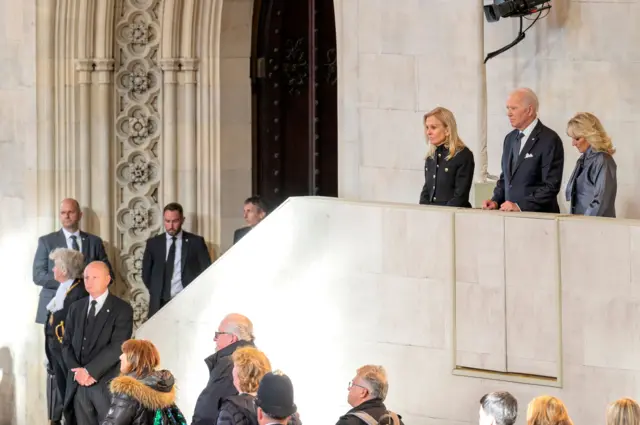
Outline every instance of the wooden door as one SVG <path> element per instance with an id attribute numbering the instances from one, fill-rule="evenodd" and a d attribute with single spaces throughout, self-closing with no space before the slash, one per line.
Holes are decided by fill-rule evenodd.
<path id="1" fill-rule="evenodd" d="M 318 195 L 323 196 L 337 196 L 337 73 L 335 19 L 332 0 L 255 0 L 251 68 L 253 101 L 252 110 L 253 132 L 253 190 L 274 208 L 290 196 Z"/>

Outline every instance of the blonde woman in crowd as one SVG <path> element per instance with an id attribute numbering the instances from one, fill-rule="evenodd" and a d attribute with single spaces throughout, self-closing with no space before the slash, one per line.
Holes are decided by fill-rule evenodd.
<path id="1" fill-rule="evenodd" d="M 535 398 L 529 403 L 527 411 L 527 425 L 573 425 L 573 423 L 569 416 L 566 408 L 562 401 L 552 396 L 540 396 Z"/>
<path id="2" fill-rule="evenodd" d="M 442 107 L 438 107 L 424 115 L 423 122 L 427 143 L 429 147 L 425 162 L 425 182 L 420 197 L 419 204 L 470 208 L 469 195 L 471 189 L 475 165 L 473 155 L 458 135 L 456 120 L 452 112 Z"/>
<path id="3" fill-rule="evenodd" d="M 572 144 L 581 154 L 566 187 L 566 198 L 570 205 L 570 213 L 589 216 L 616 217 L 615 202 L 617 190 L 617 166 L 612 156 L 615 152 L 611 139 L 606 132 L 598 118 L 591 113 L 584 112 L 576 114 L 567 124 L 567 135 L 572 138 Z"/>
<path id="4" fill-rule="evenodd" d="M 627 398 L 623 398 L 613 403 L 608 407 L 606 417 L 606 425 L 640 425 L 640 406 L 634 400 Z"/>
<path id="5" fill-rule="evenodd" d="M 227 397 L 222 399 L 216 425 L 258 425 L 258 420 L 255 402 L 258 389 L 262 379 L 271 369 L 271 364 L 263 352 L 252 346 L 246 346 L 236 350 L 232 355 L 233 367 L 232 373 L 234 386 L 239 394 Z M 294 425 L 301 425 L 297 414 L 291 417 L 289 424 Z"/>

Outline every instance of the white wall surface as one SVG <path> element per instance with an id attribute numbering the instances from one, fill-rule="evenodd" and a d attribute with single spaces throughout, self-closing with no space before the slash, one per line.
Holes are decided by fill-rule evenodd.
<path id="1" fill-rule="evenodd" d="M 0 423 L 10 425 L 27 425 L 43 423 L 46 414 L 43 402 L 43 393 L 45 382 L 42 328 L 34 323 L 38 292 L 31 280 L 31 264 L 37 238 L 36 221 L 36 172 L 36 81 L 35 26 L 36 10 L 35 1 L 22 1 L 0 0 L 0 230 L 0 269 L 3 275 L 3 289 L 0 298 Z"/>
<path id="2" fill-rule="evenodd" d="M 566 217 L 536 214 L 520 215 L 404 205 L 347 202 L 320 198 L 295 198 L 288 201 L 137 332 L 137 337 L 151 339 L 160 349 L 164 366 L 177 375 L 180 407 L 189 415 L 209 375 L 203 359 L 214 351 L 213 335 L 224 314 L 242 312 L 254 321 L 257 344 L 271 359 L 273 366 L 291 375 L 301 416 L 306 424 L 334 423 L 346 409 L 347 384 L 358 366 L 369 363 L 382 364 L 388 369 L 390 384 L 388 406 L 404 416 L 406 424 L 445 424 L 476 423 L 479 398 L 492 390 L 511 390 L 521 403 L 519 424 L 524 424 L 526 405 L 535 395 L 550 394 L 564 398 L 575 423 L 597 423 L 603 420 L 607 403 L 624 396 L 640 398 L 640 367 L 634 361 L 640 354 L 640 338 L 636 329 L 640 303 L 634 271 L 640 238 L 636 221 Z M 454 362 L 480 367 L 467 362 L 485 358 L 500 359 L 508 371 L 560 377 L 562 387 L 517 383 L 453 375 Z M 463 326 L 471 321 L 482 323 L 485 329 Z"/>

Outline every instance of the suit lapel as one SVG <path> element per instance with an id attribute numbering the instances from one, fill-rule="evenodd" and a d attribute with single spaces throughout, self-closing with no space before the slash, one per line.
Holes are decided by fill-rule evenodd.
<path id="1" fill-rule="evenodd" d="M 191 242 L 189 236 L 191 235 L 186 232 L 183 231 L 182 239 L 181 256 L 181 277 L 183 277 L 185 272 L 185 267 L 188 250 Z"/>
<path id="2" fill-rule="evenodd" d="M 516 165 L 516 166 L 512 172 L 512 175 L 514 175 L 527 155 L 531 150 L 535 144 L 538 140 L 540 132 L 542 128 L 542 124 L 539 120 L 538 122 L 529 136 L 520 152 Z M 516 135 L 517 137 L 517 133 L 513 133 Z"/>
<path id="3" fill-rule="evenodd" d="M 98 313 L 95 318 L 96 322 L 95 322 L 92 334 L 89 342 L 88 353 L 92 350 L 96 343 L 98 339 L 107 320 L 111 314 L 111 311 L 113 307 L 113 297 L 110 293 L 106 299 L 104 304 Z M 85 318 L 87 313 L 85 309 Z"/>
<path id="4" fill-rule="evenodd" d="M 64 233 L 62 229 L 60 229 L 57 235 L 56 240 L 56 247 L 67 248 L 67 241 Z"/>
<path id="5" fill-rule="evenodd" d="M 83 254 L 87 260 L 90 258 L 89 255 L 90 250 L 89 249 L 89 241 L 88 234 L 84 232 L 81 231 L 80 234 L 81 241 L 82 247 L 81 245 L 81 250 Z"/>

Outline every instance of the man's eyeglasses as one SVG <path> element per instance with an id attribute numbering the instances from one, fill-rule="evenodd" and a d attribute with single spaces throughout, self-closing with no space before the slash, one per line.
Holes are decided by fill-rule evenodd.
<path id="1" fill-rule="evenodd" d="M 222 332 L 216 331 L 214 335 L 214 340 L 216 340 L 222 335 L 227 335 L 231 333 L 227 332 Z"/>
<path id="2" fill-rule="evenodd" d="M 361 385 L 359 385 L 355 383 L 352 381 L 350 381 L 348 385 L 348 390 L 350 390 L 354 387 L 358 387 L 366 390 L 369 391 L 369 389 Z"/>

